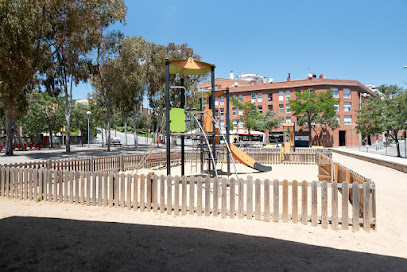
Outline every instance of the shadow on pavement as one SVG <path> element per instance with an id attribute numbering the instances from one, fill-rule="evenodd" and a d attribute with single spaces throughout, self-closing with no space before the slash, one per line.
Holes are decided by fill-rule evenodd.
<path id="1" fill-rule="evenodd" d="M 407 259 L 341 250 L 298 243 L 289 241 L 193 228 L 184 228 L 131 224 L 70 220 L 30 217 L 11 217 L 0 220 L 0 270 L 39 270 L 66 271 L 82 270 L 101 271 L 109 270 L 154 271 L 216 271 L 238 271 L 242 270 L 259 271 L 347 271 L 351 270 L 366 271 L 401 271 L 407 268 Z"/>

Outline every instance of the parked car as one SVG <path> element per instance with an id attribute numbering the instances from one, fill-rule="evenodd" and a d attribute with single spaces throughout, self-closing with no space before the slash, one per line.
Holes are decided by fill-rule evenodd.
<path id="1" fill-rule="evenodd" d="M 121 143 L 121 142 L 120 138 L 116 137 L 110 139 L 110 143 L 116 145 L 120 145 Z"/>

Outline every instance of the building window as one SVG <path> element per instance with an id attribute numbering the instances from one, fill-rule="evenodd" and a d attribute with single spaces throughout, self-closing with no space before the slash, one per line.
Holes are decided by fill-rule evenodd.
<path id="1" fill-rule="evenodd" d="M 233 116 L 237 116 L 237 107 L 233 107 L 232 110 L 232 114 Z"/>
<path id="2" fill-rule="evenodd" d="M 269 102 L 273 101 L 273 94 L 272 93 L 268 93 L 268 100 Z"/>
<path id="3" fill-rule="evenodd" d="M 251 94 L 251 102 L 254 103 L 256 102 L 256 94 L 252 93 L 254 94 Z"/>
<path id="4" fill-rule="evenodd" d="M 286 117 L 286 123 L 291 123 L 291 117 Z"/>
<path id="5" fill-rule="evenodd" d="M 224 115 L 224 108 L 221 108 L 220 111 L 220 117 L 224 117 L 225 113 Z"/>
<path id="6" fill-rule="evenodd" d="M 286 104 L 286 113 L 291 113 L 291 108 L 290 104 Z"/>
<path id="7" fill-rule="evenodd" d="M 284 91 L 279 91 L 279 101 L 283 101 L 284 99 Z"/>
<path id="8" fill-rule="evenodd" d="M 268 111 L 273 111 L 273 105 L 268 105 Z"/>
<path id="9" fill-rule="evenodd" d="M 290 91 L 289 90 L 285 92 L 285 99 L 288 100 L 290 99 Z"/>
<path id="10" fill-rule="evenodd" d="M 350 115 L 345 115 L 344 118 L 344 125 L 352 125 L 352 116 Z"/>
<path id="11" fill-rule="evenodd" d="M 239 108 L 239 116 L 242 116 L 243 114 L 243 110 L 240 110 Z"/>
<path id="12" fill-rule="evenodd" d="M 334 105 L 337 113 L 339 110 L 339 103 L 337 103 Z"/>
<path id="13" fill-rule="evenodd" d="M 349 89 L 343 89 L 343 98 L 351 98 L 351 90 Z"/>
<path id="14" fill-rule="evenodd" d="M 220 98 L 220 105 L 224 105 L 224 98 L 222 95 Z"/>
<path id="15" fill-rule="evenodd" d="M 344 111 L 346 112 L 350 112 L 351 110 L 351 102 L 344 102 Z"/>
<path id="16" fill-rule="evenodd" d="M 335 98 L 339 98 L 339 93 L 338 88 L 333 88 L 331 89 L 332 91 L 332 96 Z"/>
<path id="17" fill-rule="evenodd" d="M 233 120 L 233 127 L 236 128 L 237 126 L 237 120 Z"/>
<path id="18" fill-rule="evenodd" d="M 337 115 L 336 115 L 333 117 L 337 120 L 339 125 L 340 125 L 340 117 Z"/>
<path id="19" fill-rule="evenodd" d="M 239 94 L 238 99 L 240 102 L 243 102 L 243 97 L 244 96 L 240 95 Z"/>
<path id="20" fill-rule="evenodd" d="M 224 120 L 220 120 L 220 128 L 224 128 L 225 126 L 225 121 Z"/>
<path id="21" fill-rule="evenodd" d="M 243 123 L 240 119 L 239 122 L 239 128 L 243 128 Z"/>
<path id="22" fill-rule="evenodd" d="M 262 102 L 262 93 L 258 93 L 258 99 L 257 97 L 258 101 L 256 102 Z"/>
<path id="23" fill-rule="evenodd" d="M 315 93 L 315 90 L 313 89 L 311 89 L 310 93 Z"/>
<path id="24" fill-rule="evenodd" d="M 284 113 L 284 104 L 279 104 L 279 113 L 282 114 Z"/>
<path id="25" fill-rule="evenodd" d="M 262 106 L 258 106 L 258 111 L 261 113 L 263 113 Z"/>
<path id="26" fill-rule="evenodd" d="M 215 116 L 212 117 L 219 116 L 219 110 L 217 109 L 215 109 Z"/>
<path id="27" fill-rule="evenodd" d="M 219 98 L 215 97 L 215 105 L 218 105 L 218 99 Z"/>

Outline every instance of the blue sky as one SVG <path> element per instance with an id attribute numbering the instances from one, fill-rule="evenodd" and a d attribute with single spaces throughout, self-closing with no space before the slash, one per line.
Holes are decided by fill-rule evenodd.
<path id="1" fill-rule="evenodd" d="M 188 43 L 203 61 L 216 64 L 216 77 L 229 77 L 230 70 L 236 73 L 256 73 L 266 77 L 272 77 L 274 81 L 285 80 L 289 71 L 292 79 L 305 78 L 308 73 L 326 74 L 328 78 L 357 80 L 364 84 L 395 84 L 407 88 L 407 69 L 402 69 L 407 63 L 407 0 L 369 1 L 360 0 L 322 1 L 303 0 L 279 1 L 211 1 L 125 1 L 128 6 L 127 24 L 114 27 L 129 36 L 141 36 L 147 40 L 160 44 L 177 43 Z M 74 99 L 85 98 L 91 90 L 89 84 L 82 84 L 74 89 Z"/>

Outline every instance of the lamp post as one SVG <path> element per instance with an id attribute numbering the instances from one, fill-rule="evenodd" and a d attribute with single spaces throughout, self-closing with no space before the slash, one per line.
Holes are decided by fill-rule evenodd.
<path id="1" fill-rule="evenodd" d="M 90 136 L 89 125 L 89 121 L 91 113 L 90 111 L 87 111 L 86 114 L 88 118 L 88 148 L 90 148 Z"/>

